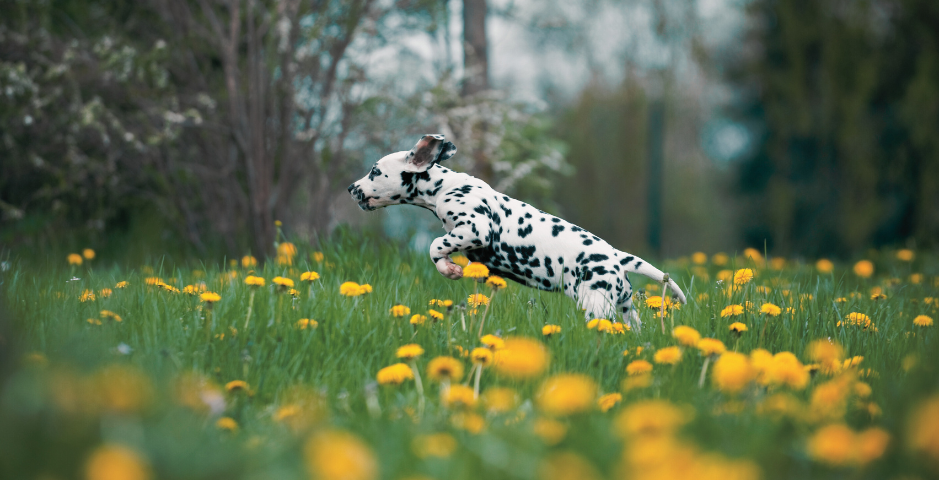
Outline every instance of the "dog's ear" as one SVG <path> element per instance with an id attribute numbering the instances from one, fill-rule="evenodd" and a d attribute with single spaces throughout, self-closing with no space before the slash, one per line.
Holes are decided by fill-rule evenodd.
<path id="1" fill-rule="evenodd" d="M 453 143 L 446 141 L 444 135 L 436 134 L 430 134 L 422 137 L 407 155 L 406 161 L 409 166 L 418 171 L 425 170 L 433 164 L 447 159 L 451 157 L 456 153 L 457 149 Z"/>

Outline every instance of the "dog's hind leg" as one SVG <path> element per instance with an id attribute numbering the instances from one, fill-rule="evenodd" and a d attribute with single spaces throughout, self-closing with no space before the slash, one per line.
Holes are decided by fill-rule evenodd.
<path id="1" fill-rule="evenodd" d="M 641 330 L 641 321 L 636 308 L 634 306 L 631 296 L 620 304 L 624 322 L 631 326 L 637 333 Z"/>

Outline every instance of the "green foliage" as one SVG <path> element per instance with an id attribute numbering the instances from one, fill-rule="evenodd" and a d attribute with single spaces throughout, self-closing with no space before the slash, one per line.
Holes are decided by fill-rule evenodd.
<path id="1" fill-rule="evenodd" d="M 928 0 L 838 2 L 828 1 L 758 0 L 748 5 L 751 25 L 745 44 L 750 53 L 729 59 L 729 78 L 744 95 L 736 109 L 740 120 L 754 127 L 757 134 L 755 154 L 739 166 L 739 201 L 746 206 L 740 218 L 746 242 L 761 245 L 766 238 L 772 251 L 809 254 L 857 253 L 870 246 L 894 244 L 909 239 L 933 245 L 939 231 L 935 205 L 939 204 L 939 152 L 934 134 L 939 126 L 939 76 L 934 49 L 921 46 L 936 44 L 939 6 Z"/>
<path id="2" fill-rule="evenodd" d="M 565 296 L 512 285 L 494 294 L 484 285 L 442 279 L 424 256 L 377 239 L 342 232 L 321 245 L 322 259 L 302 244 L 291 265 L 235 266 L 197 258 L 171 260 L 153 257 L 143 265 L 99 264 L 92 260 L 71 268 L 61 259 L 29 263 L 14 255 L 0 273 L 0 287 L 11 311 L 12 332 L 5 335 L 18 367 L 0 384 L 0 477 L 77 476 L 101 444 L 129 446 L 151 466 L 155 478 L 248 478 L 303 475 L 310 455 L 303 452 L 307 439 L 336 428 L 353 432 L 377 455 L 381 479 L 423 474 L 436 478 L 542 478 L 537 468 L 573 451 L 609 477 L 621 471 L 623 449 L 637 449 L 646 442 L 618 436 L 616 419 L 639 400 L 661 399 L 693 409 L 695 418 L 678 436 L 690 447 L 681 454 L 754 461 L 766 479 L 820 477 L 883 478 L 899 474 L 929 476 L 929 459 L 912 453 L 906 441 L 912 409 L 936 391 L 936 327 L 913 327 L 911 318 L 922 313 L 937 318 L 936 304 L 924 300 L 939 297 L 936 257 L 921 252 L 913 262 L 898 261 L 884 252 L 873 258 L 878 274 L 870 279 L 857 278 L 843 265 L 832 274 L 817 274 L 812 267 L 792 262 L 783 268 L 751 264 L 757 279 L 731 292 L 715 279 L 723 265 L 695 266 L 695 283 L 680 262 L 665 265 L 687 292 L 690 302 L 666 317 L 664 333 L 656 312 L 639 304 L 643 330 L 613 336 L 585 328 L 582 312 Z M 735 397 L 713 387 L 713 361 L 703 389 L 697 383 L 705 359 L 689 348 L 677 366 L 655 365 L 651 387 L 624 392 L 622 403 L 609 412 L 592 411 L 559 419 L 565 433 L 556 445 L 534 433 L 536 422 L 547 418 L 535 399 L 542 378 L 514 382 L 487 368 L 482 375 L 482 392 L 498 386 L 515 389 L 523 402 L 505 414 L 484 414 L 486 428 L 476 435 L 454 425 L 455 413 L 439 404 L 437 385 L 425 376 L 429 359 L 480 346 L 475 335 L 462 329 L 462 322 L 479 322 L 460 305 L 476 290 L 492 295 L 485 332 L 539 338 L 543 324 L 561 325 L 561 333 L 542 340 L 552 356 L 547 375 L 574 372 L 593 378 L 602 393 L 621 391 L 625 365 L 637 358 L 651 360 L 657 350 L 676 343 L 669 333 L 673 325 L 688 325 L 744 354 L 761 346 L 772 352 L 790 351 L 808 364 L 807 344 L 825 338 L 843 345 L 847 356 L 864 356 L 860 365 L 837 378 L 815 373 L 806 389 L 789 392 L 806 410 L 816 387 L 832 379 L 860 377 L 874 389 L 871 398 L 850 395 L 843 421 L 857 431 L 880 426 L 892 435 L 886 456 L 863 467 L 828 467 L 807 457 L 806 440 L 826 422 L 760 413 L 766 399 L 778 392 L 753 384 Z M 418 415 L 415 384 L 375 387 L 376 371 L 397 361 L 395 349 L 407 343 L 419 343 L 427 352 L 416 361 L 424 380 L 426 410 Z M 748 311 L 736 319 L 750 326 L 742 336 L 733 335 L 719 312 L 730 303 L 769 302 L 794 310 L 773 319 Z M 431 298 L 454 300 L 444 320 L 415 327 L 388 314 L 392 305 L 409 305 L 412 314 L 425 314 Z M 414 440 L 441 431 L 454 437 L 457 449 L 445 458 L 423 457 Z M 178 288 L 201 283 L 222 297 L 211 309 L 196 297 L 146 284 L 152 276 Z M 869 315 L 878 330 L 837 325 L 852 310 Z M 339 285 L 346 281 L 371 284 L 373 292 L 357 297 L 339 296 Z M 295 280 L 296 296 L 278 291 L 270 282 L 277 275 Z M 254 291 L 243 283 L 248 273 L 264 277 L 268 284 Z M 219 392 L 232 380 L 247 381 L 250 391 Z M 221 414 L 238 422 L 233 433 L 215 425 Z M 311 284 L 300 282 L 300 272 L 315 270 L 322 276 Z M 886 300 L 873 301 L 868 294 L 873 286 L 884 288 Z M 299 318 L 317 319 L 317 328 L 296 328 Z M 871 401 L 884 411 L 881 417 L 868 412 Z M 297 406 L 303 400 L 297 417 L 281 408 Z M 86 289 L 95 293 L 95 300 L 79 300 Z M 121 322 L 100 313 L 104 309 L 120 315 Z M 655 294 L 655 285 L 645 284 L 645 295 Z M 125 289 L 115 288 L 118 281 L 130 281 Z M 913 281 L 915 271 L 931 274 Z M 658 466 L 685 465 L 664 460 Z"/>

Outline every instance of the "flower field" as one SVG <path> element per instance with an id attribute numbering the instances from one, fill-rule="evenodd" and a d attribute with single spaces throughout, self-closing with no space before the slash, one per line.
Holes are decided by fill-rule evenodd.
<path id="1" fill-rule="evenodd" d="M 0 346 L 10 364 L 0 375 L 0 478 L 117 480 L 220 478 L 269 479 L 614 479 L 935 478 L 939 473 L 939 358 L 935 321 L 939 316 L 939 259 L 927 252 L 883 250 L 851 263 L 766 258 L 753 248 L 734 255 L 700 253 L 662 263 L 688 295 L 688 305 L 675 304 L 645 278 L 633 277 L 642 328 L 630 328 L 612 318 L 586 321 L 574 302 L 560 294 L 529 289 L 490 275 L 482 265 L 471 265 L 461 281 L 444 280 L 425 256 L 380 242 L 344 237 L 311 248 L 280 242 L 276 258 L 172 262 L 158 258 L 141 266 L 108 263 L 91 249 L 37 265 L 11 256 L 0 273 L 7 325 Z"/>

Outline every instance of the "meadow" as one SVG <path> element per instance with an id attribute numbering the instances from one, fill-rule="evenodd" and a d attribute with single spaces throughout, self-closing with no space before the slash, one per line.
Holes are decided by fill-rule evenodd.
<path id="1" fill-rule="evenodd" d="M 690 302 L 679 306 L 662 299 L 660 285 L 632 276 L 642 327 L 634 330 L 602 318 L 588 323 L 571 299 L 487 276 L 477 265 L 466 267 L 467 278 L 454 282 L 441 277 L 425 255 L 376 239 L 339 235 L 314 247 L 280 241 L 276 258 L 199 259 L 171 262 L 159 257 L 138 266 L 102 261 L 102 252 L 85 251 L 43 262 L 27 261 L 8 251 L 0 281 L 10 326 L 0 347 L 11 353 L 0 393 L 0 477 L 9 478 L 117 480 L 221 478 L 266 479 L 567 479 L 634 478 L 640 479 L 925 478 L 939 476 L 939 383 L 935 320 L 939 314 L 939 258 L 927 251 L 875 250 L 851 263 L 765 257 L 765 252 L 701 253 L 659 263 L 684 289 Z"/>

